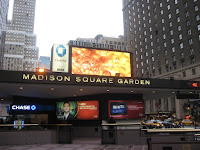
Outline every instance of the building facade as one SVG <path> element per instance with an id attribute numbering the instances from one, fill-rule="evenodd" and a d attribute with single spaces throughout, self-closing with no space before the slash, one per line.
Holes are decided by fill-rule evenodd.
<path id="1" fill-rule="evenodd" d="M 1 66 L 2 66 L 3 62 L 3 49 L 5 42 L 5 33 L 4 31 L 6 30 L 7 16 L 8 14 L 9 0 L 1 0 L 0 3 L 0 65 Z M 0 69 L 2 68 L 0 67 Z"/>
<path id="2" fill-rule="evenodd" d="M 19 70 L 35 71 L 35 68 L 38 68 L 39 62 L 38 58 L 39 53 L 39 49 L 36 45 L 36 35 L 32 33 L 34 33 L 34 26 L 35 8 L 36 0 L 14 0 L 12 18 L 12 20 L 8 20 L 6 33 L 6 37 L 4 49 L 4 56 L 2 69 L 5 70 L 16 70 L 21 71 Z"/>
<path id="3" fill-rule="evenodd" d="M 200 67 L 199 69 L 200 61 L 200 15 L 200 4 L 198 0 L 179 0 L 171 1 L 167 0 L 163 1 L 139 0 L 123 0 L 124 31 L 125 41 L 130 50 L 135 54 L 134 56 L 135 76 L 149 77 L 156 78 L 167 78 L 200 80 Z"/>
<path id="4" fill-rule="evenodd" d="M 129 50 L 134 53 L 133 58 L 134 73 L 135 77 L 148 77 L 152 78 L 169 79 L 193 80 L 200 81 L 200 5 L 199 0 L 176 0 L 172 1 L 168 0 L 161 1 L 151 0 L 123 0 L 124 34 L 125 43 Z M 171 97 L 167 99 L 161 99 L 146 101 L 146 112 L 171 111 L 177 111 L 179 118 L 183 118 L 185 113 L 190 113 L 188 112 L 184 112 L 183 107 L 187 100 L 180 101 L 175 97 Z"/>
<path id="5" fill-rule="evenodd" d="M 80 37 L 75 40 L 72 40 L 67 43 L 70 45 L 74 45 L 79 46 L 90 47 L 97 48 L 108 49 L 117 50 L 128 51 L 128 50 L 124 43 L 124 37 L 122 36 L 117 37 L 119 38 L 111 37 L 107 37 L 100 34 L 98 35 L 94 38 L 80 38 Z"/>
<path id="6" fill-rule="evenodd" d="M 41 68 L 45 69 L 50 70 L 50 57 L 46 56 L 40 56 L 39 60 L 40 60 L 39 64 L 39 68 Z"/>

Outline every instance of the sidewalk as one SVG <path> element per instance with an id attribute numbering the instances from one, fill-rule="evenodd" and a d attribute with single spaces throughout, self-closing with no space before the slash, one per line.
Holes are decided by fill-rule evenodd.
<path id="1" fill-rule="evenodd" d="M 148 150 L 148 146 L 146 145 L 110 145 L 92 144 L 47 144 L 41 145 L 37 144 L 35 145 L 31 145 L 7 146 L 0 146 L 0 150 Z"/>

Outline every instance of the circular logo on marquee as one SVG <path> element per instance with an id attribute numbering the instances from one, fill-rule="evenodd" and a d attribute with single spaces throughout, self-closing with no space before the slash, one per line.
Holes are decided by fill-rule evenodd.
<path id="1" fill-rule="evenodd" d="M 56 49 L 56 52 L 59 57 L 64 57 L 62 56 L 66 55 L 66 49 L 63 45 L 59 45 Z"/>
<path id="2" fill-rule="evenodd" d="M 36 110 L 36 106 L 34 105 L 32 105 L 31 108 L 31 110 Z"/>

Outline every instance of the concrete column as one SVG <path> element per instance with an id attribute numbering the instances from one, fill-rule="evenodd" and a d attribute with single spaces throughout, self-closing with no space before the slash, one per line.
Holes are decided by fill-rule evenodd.
<path id="1" fill-rule="evenodd" d="M 167 101 L 167 100 L 163 98 L 161 100 L 161 110 L 162 112 L 167 111 L 167 105 L 166 107 Z"/>
<path id="2" fill-rule="evenodd" d="M 155 108 L 156 100 L 153 100 L 152 105 L 154 106 L 152 108 L 154 109 L 151 111 L 156 112 L 157 109 Z"/>
<path id="3" fill-rule="evenodd" d="M 172 106 L 172 98 L 170 97 L 167 98 L 168 102 L 168 111 L 172 112 L 173 111 Z"/>
<path id="4" fill-rule="evenodd" d="M 184 119 L 185 117 L 185 113 L 183 107 L 184 103 L 187 103 L 189 101 L 186 99 L 179 99 L 175 98 L 176 110 L 176 115 L 177 119 Z"/>
<path id="5" fill-rule="evenodd" d="M 150 100 L 146 100 L 145 103 L 145 114 L 149 114 L 151 110 L 150 109 L 151 105 L 150 107 Z"/>

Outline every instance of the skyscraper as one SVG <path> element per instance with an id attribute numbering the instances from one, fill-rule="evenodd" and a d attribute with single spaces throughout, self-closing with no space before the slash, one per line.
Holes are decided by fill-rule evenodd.
<path id="1" fill-rule="evenodd" d="M 38 68 L 39 62 L 38 57 L 39 53 L 39 49 L 36 45 L 36 35 L 32 33 L 34 33 L 34 26 L 35 8 L 36 0 L 14 0 L 12 18 L 12 20 L 8 20 L 6 34 L 6 39 L 4 49 L 4 60 L 2 69 L 5 70 L 21 70 L 34 71 L 36 67 L 37 68 Z"/>
<path id="2" fill-rule="evenodd" d="M 7 17 L 8 12 L 9 0 L 1 0 L 0 3 L 0 66 L 2 65 L 3 61 L 3 49 L 5 42 L 5 32 L 2 31 L 5 31 L 6 27 Z M 1 66 L 0 68 L 1 70 Z"/>
<path id="3" fill-rule="evenodd" d="M 151 0 L 123 0 L 124 33 L 125 41 L 126 45 L 130 48 L 128 49 L 133 52 L 134 56 L 134 75 L 138 77 L 165 78 L 166 79 L 200 80 L 200 5 L 199 0 L 165 0 L 161 1 Z"/>

